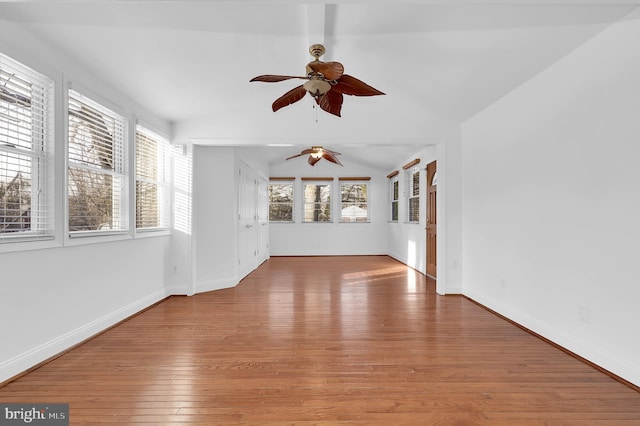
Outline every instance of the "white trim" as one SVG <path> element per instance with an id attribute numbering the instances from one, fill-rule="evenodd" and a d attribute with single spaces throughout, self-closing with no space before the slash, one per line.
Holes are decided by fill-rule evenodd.
<path id="1" fill-rule="evenodd" d="M 0 363 L 0 382 L 3 382 L 61 353 L 86 340 L 91 338 L 122 321 L 164 299 L 171 294 L 165 290 L 156 292 L 135 301 L 67 333 L 61 335 L 20 354 Z"/>
<path id="2" fill-rule="evenodd" d="M 238 275 L 226 278 L 196 282 L 195 285 L 195 293 L 199 293 L 218 290 L 236 287 L 239 282 Z"/>
<path id="3" fill-rule="evenodd" d="M 614 374 L 640 387 L 640 370 L 619 358 L 615 354 L 594 346 L 544 322 L 536 319 L 507 305 L 497 302 L 481 293 L 465 292 L 464 295 L 474 301 L 492 310 L 525 328 L 535 333 Z"/>

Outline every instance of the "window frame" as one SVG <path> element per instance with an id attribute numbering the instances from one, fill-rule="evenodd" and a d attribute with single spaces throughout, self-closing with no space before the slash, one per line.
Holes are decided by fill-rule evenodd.
<path id="1" fill-rule="evenodd" d="M 371 209 L 369 208 L 370 204 L 369 194 L 370 184 L 369 186 L 370 177 L 340 177 L 339 179 L 340 207 L 340 216 L 338 220 L 339 223 L 371 223 Z M 343 196 L 343 185 L 364 185 L 364 201 L 344 201 Z M 353 206 L 357 207 L 365 205 L 366 215 L 363 220 L 358 220 L 359 218 L 355 216 L 355 220 L 346 220 L 342 213 L 344 209 Z"/>
<path id="2" fill-rule="evenodd" d="M 34 243 L 39 247 L 43 241 L 53 241 L 56 237 L 54 172 L 55 132 L 55 80 L 0 52 L 0 86 L 2 90 L 0 100 L 0 167 L 0 178 L 5 174 L 7 189 L 17 178 L 20 202 L 19 209 L 22 224 L 27 223 L 28 228 L 16 228 L 12 231 L 0 232 L 0 251 L 11 251 L 30 248 L 35 248 Z M 22 188 L 23 174 L 29 175 L 26 181 L 29 188 L 23 192 L 28 195 L 27 209 L 22 212 Z M 14 178 L 8 179 L 11 172 L 17 173 Z M 10 169 L 9 162 L 13 162 Z"/>
<path id="3" fill-rule="evenodd" d="M 419 166 L 420 160 L 416 159 L 411 162 L 403 166 L 404 174 L 404 194 L 406 211 L 405 216 L 406 223 L 413 224 L 420 224 L 420 216 L 421 180 L 420 168 Z"/>
<path id="4" fill-rule="evenodd" d="M 131 144 L 130 137 L 130 127 L 131 119 L 123 112 L 119 112 L 119 108 L 112 106 L 101 98 L 94 95 L 84 95 L 89 91 L 73 88 L 69 83 L 65 105 L 66 109 L 65 166 L 65 193 L 66 209 L 65 232 L 67 241 L 91 241 L 85 237 L 108 237 L 107 239 L 120 239 L 128 237 L 131 231 L 130 220 L 130 168 L 129 161 Z M 112 202 L 117 201 L 112 207 L 111 215 L 112 221 L 117 216 L 119 226 L 115 229 L 93 229 L 71 230 L 71 168 L 118 179 L 117 185 L 112 183 Z M 95 113 L 113 120 L 114 130 L 111 152 L 112 169 L 102 169 L 90 164 L 84 164 L 80 161 L 72 158 L 71 141 L 72 137 L 71 126 L 71 105 L 72 101 L 86 106 Z M 85 147 L 80 142 L 76 142 L 80 148 L 90 150 L 93 148 Z M 102 238 L 93 238 L 95 242 L 102 241 Z M 82 121 L 77 114 L 76 119 Z M 105 124 L 103 119 L 101 124 Z"/>
<path id="5" fill-rule="evenodd" d="M 268 222 L 275 224 L 282 224 L 295 223 L 296 219 L 296 210 L 295 206 L 296 202 L 295 185 L 295 177 L 270 177 L 268 184 Z M 291 187 L 291 201 L 283 202 L 274 202 L 272 199 L 272 193 L 271 189 L 272 185 L 285 185 Z M 290 220 L 272 220 L 272 206 L 290 206 L 291 214 Z"/>
<path id="6" fill-rule="evenodd" d="M 400 198 L 399 183 L 399 172 L 397 170 L 387 175 L 388 183 L 387 181 L 388 189 L 388 201 L 389 205 L 388 216 L 388 221 L 392 223 L 397 223 L 399 219 L 399 202 Z"/>
<path id="7" fill-rule="evenodd" d="M 329 178 L 316 177 L 310 178 L 302 177 L 302 201 L 302 223 L 334 223 L 333 204 L 333 177 Z M 307 206 L 311 204 L 319 204 L 317 203 L 328 204 L 328 211 L 329 215 L 328 220 L 311 220 L 307 219 Z M 328 200 L 324 201 L 307 201 L 306 194 L 306 188 L 310 185 L 320 186 L 324 185 L 328 186 L 328 190 L 324 191 L 327 196 L 328 194 Z M 312 212 L 316 211 L 315 205 Z"/>
<path id="8" fill-rule="evenodd" d="M 166 137 L 152 130 L 146 124 L 136 123 L 134 141 L 134 164 L 135 169 L 133 178 L 135 183 L 133 192 L 134 200 L 134 216 L 133 220 L 136 236 L 147 236 L 160 233 L 165 234 L 170 233 L 171 225 L 171 198 L 170 183 L 169 179 L 170 175 L 170 142 Z M 140 202 L 138 188 L 138 183 L 144 183 L 156 186 L 158 226 L 139 226 L 139 218 Z M 156 177 L 142 176 L 139 169 L 139 159 L 141 152 L 139 151 L 140 137 L 141 135 L 156 144 Z"/>

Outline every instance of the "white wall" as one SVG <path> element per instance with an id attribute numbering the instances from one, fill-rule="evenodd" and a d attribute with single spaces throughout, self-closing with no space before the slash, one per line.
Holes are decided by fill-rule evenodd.
<path id="1" fill-rule="evenodd" d="M 608 28 L 563 59 L 464 124 L 463 129 L 463 260 L 463 290 L 465 294 L 635 384 L 640 386 L 640 340 L 636 337 L 640 324 L 640 286 L 635 266 L 640 255 L 640 199 L 638 187 L 640 183 L 640 46 L 640 12 L 636 10 L 624 20 Z"/>
<path id="2" fill-rule="evenodd" d="M 211 146 L 193 145 L 192 164 L 192 180 L 193 184 L 191 197 L 192 221 L 192 230 L 174 239 L 173 253 L 178 270 L 190 270 L 192 275 L 184 274 L 184 278 L 193 280 L 188 285 L 186 294 L 190 294 L 220 289 L 235 286 L 244 276 L 244 272 L 239 270 L 238 195 L 238 171 L 241 160 L 259 175 L 265 175 L 266 166 L 248 150 L 242 148 L 227 146 Z M 255 268 L 268 257 L 268 253 L 261 253 Z"/>
<path id="3" fill-rule="evenodd" d="M 170 291 L 165 286 L 169 236 L 134 239 L 133 231 L 116 241 L 95 243 L 95 238 L 69 240 L 63 237 L 64 221 L 64 177 L 65 171 L 64 150 L 65 124 L 62 112 L 65 105 L 63 96 L 69 84 L 86 89 L 93 96 L 117 106 L 131 120 L 138 118 L 155 131 L 170 134 L 170 125 L 138 105 L 126 96 L 82 68 L 73 60 L 54 50 L 43 41 L 24 31 L 21 27 L 4 21 L 0 15 L 0 50 L 5 54 L 54 79 L 56 87 L 55 213 L 56 237 L 50 241 L 17 245 L 21 251 L 8 250 L 6 244 L 0 251 L 0 359 L 0 383 L 42 361 L 164 298 Z"/>
<path id="4" fill-rule="evenodd" d="M 230 287 L 238 283 L 237 269 L 238 261 L 237 208 L 237 188 L 235 182 L 236 160 L 234 148 L 199 146 L 195 145 L 193 155 L 193 267 L 196 292 Z"/>
<path id="5" fill-rule="evenodd" d="M 294 223 L 279 224 L 275 223 L 270 224 L 270 252 L 271 256 L 322 255 L 378 255 L 387 253 L 387 216 L 386 171 L 378 170 L 341 159 L 344 167 L 322 160 L 312 167 L 307 162 L 305 156 L 298 159 L 271 165 L 269 175 L 275 177 L 296 177 L 294 192 L 295 207 L 294 212 Z M 301 177 L 333 177 L 332 185 L 333 223 L 302 223 L 303 207 Z M 340 184 L 338 177 L 370 177 L 368 189 L 370 216 L 370 223 L 339 223 Z"/>
<path id="6" fill-rule="evenodd" d="M 0 333 L 2 340 L 0 347 L 0 382 L 5 380 L 70 347 L 162 299 L 168 295 L 163 287 L 165 272 L 164 261 L 168 248 L 168 237 L 158 237 L 107 243 L 0 254 L 1 277 L 0 282 Z"/>

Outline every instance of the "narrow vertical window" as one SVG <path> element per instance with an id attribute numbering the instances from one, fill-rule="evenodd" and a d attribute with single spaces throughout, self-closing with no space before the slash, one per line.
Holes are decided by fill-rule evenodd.
<path id="1" fill-rule="evenodd" d="M 360 178 L 352 180 L 349 178 L 340 178 L 341 203 L 340 208 L 340 222 L 369 222 L 368 195 L 368 185 L 366 181 L 360 181 L 370 178 Z"/>
<path id="2" fill-rule="evenodd" d="M 390 204 L 389 216 L 389 220 L 393 222 L 398 222 L 399 200 L 399 183 L 398 178 L 399 172 L 395 171 L 387 175 L 388 183 L 388 196 Z"/>
<path id="3" fill-rule="evenodd" d="M 331 195 L 332 185 L 328 180 L 326 181 L 306 181 L 303 186 L 304 202 L 304 222 L 332 222 L 331 207 Z"/>
<path id="4" fill-rule="evenodd" d="M 68 222 L 70 234 L 76 234 L 84 232 L 102 233 L 114 231 L 124 231 L 128 230 L 127 215 L 127 172 L 126 167 L 127 123 L 125 118 L 70 89 L 68 109 Z"/>
<path id="5" fill-rule="evenodd" d="M 150 230 L 167 229 L 169 225 L 169 206 L 167 190 L 167 162 L 168 140 L 140 126 L 136 126 L 136 229 L 141 230 Z"/>
<path id="6" fill-rule="evenodd" d="M 272 178 L 269 183 L 268 189 L 269 205 L 269 222 L 294 222 L 294 182 L 293 178 Z"/>
<path id="7" fill-rule="evenodd" d="M 412 223 L 418 223 L 420 219 L 420 170 L 418 165 L 421 160 L 417 159 L 403 166 L 405 179 L 405 194 L 407 209 L 407 222 Z"/>
<path id="8" fill-rule="evenodd" d="M 0 53 L 0 242 L 10 241 L 22 238 L 53 238 L 53 81 L 48 78 L 5 56 Z"/>

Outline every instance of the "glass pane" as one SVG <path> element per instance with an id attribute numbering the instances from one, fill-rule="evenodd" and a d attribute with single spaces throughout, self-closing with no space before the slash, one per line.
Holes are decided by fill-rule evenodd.
<path id="1" fill-rule="evenodd" d="M 114 170 L 114 157 L 116 149 L 114 144 L 115 126 L 115 119 L 99 112 L 75 99 L 70 94 L 69 101 L 69 161 L 105 169 Z"/>
<path id="2" fill-rule="evenodd" d="M 161 226 L 160 219 L 160 209 L 158 191 L 158 184 L 136 181 L 136 228 L 155 228 Z"/>
<path id="3" fill-rule="evenodd" d="M 394 221 L 398 221 L 398 201 L 394 201 L 393 203 L 392 201 L 392 213 L 391 220 Z"/>
<path id="4" fill-rule="evenodd" d="M 419 171 L 417 171 L 412 174 L 412 195 L 414 196 L 418 196 L 420 192 L 419 177 Z"/>
<path id="5" fill-rule="evenodd" d="M 432 180 L 431 185 L 433 186 L 437 186 L 437 171 L 433 173 Z"/>
<path id="6" fill-rule="evenodd" d="M 366 203 L 367 199 L 367 184 L 359 183 L 355 184 L 341 184 L 341 203 L 348 203 L 361 202 Z"/>
<path id="7" fill-rule="evenodd" d="M 368 208 L 367 204 L 357 203 L 346 203 L 342 205 L 340 221 L 344 222 L 364 222 L 368 221 Z"/>
<path id="8" fill-rule="evenodd" d="M 293 183 L 273 183 L 268 186 L 269 208 L 269 220 L 275 222 L 289 222 L 293 221 Z"/>
<path id="9" fill-rule="evenodd" d="M 153 180 L 158 180 L 159 151 L 158 144 L 155 140 L 140 132 L 136 132 L 136 176 Z"/>
<path id="10" fill-rule="evenodd" d="M 409 198 L 409 222 L 419 222 L 419 197 Z"/>
<path id="11" fill-rule="evenodd" d="M 285 184 L 269 184 L 269 203 L 277 203 L 282 202 L 291 203 L 293 200 L 293 184 L 289 183 Z"/>
<path id="12" fill-rule="evenodd" d="M 343 183 L 341 186 L 341 211 L 340 222 L 364 222 L 368 221 L 367 190 L 367 183 Z"/>
<path id="13" fill-rule="evenodd" d="M 31 230 L 31 210 L 32 182 L 31 173 L 33 160 L 29 157 L 6 152 L 0 151 L 0 234 L 14 232 Z"/>
<path id="14" fill-rule="evenodd" d="M 331 184 L 305 184 L 304 191 L 305 206 L 304 211 L 304 222 L 331 222 Z"/>
<path id="15" fill-rule="evenodd" d="M 289 222 L 293 220 L 293 205 L 290 203 L 280 203 L 278 204 L 271 204 L 269 207 L 269 220 L 276 222 Z"/>
<path id="16" fill-rule="evenodd" d="M 119 195 L 120 179 L 116 176 L 75 168 L 69 168 L 69 232 L 97 230 L 120 229 L 120 222 L 117 210 L 119 203 Z"/>

